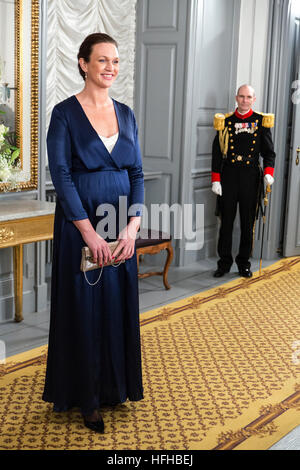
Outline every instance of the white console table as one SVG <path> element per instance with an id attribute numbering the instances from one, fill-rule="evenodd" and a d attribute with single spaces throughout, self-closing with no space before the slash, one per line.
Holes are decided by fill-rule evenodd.
<path id="1" fill-rule="evenodd" d="M 15 298 L 15 321 L 19 322 L 23 320 L 23 244 L 47 240 L 53 238 L 53 229 L 54 221 L 55 203 L 24 199 L 4 199 L 0 201 L 0 248 L 13 247 L 14 292 Z"/>

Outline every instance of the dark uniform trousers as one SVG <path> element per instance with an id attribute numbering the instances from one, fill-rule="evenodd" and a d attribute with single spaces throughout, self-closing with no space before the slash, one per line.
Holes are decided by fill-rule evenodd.
<path id="1" fill-rule="evenodd" d="M 238 206 L 239 208 L 241 233 L 239 251 L 235 261 L 240 269 L 250 268 L 250 258 L 252 251 L 254 225 L 262 172 L 259 165 L 259 157 L 262 157 L 264 171 L 273 171 L 275 155 L 270 128 L 262 114 L 252 111 L 246 116 L 241 118 L 237 113 L 231 113 L 224 118 L 223 129 L 228 132 L 228 150 L 223 154 L 220 145 L 220 130 L 216 135 L 213 143 L 212 154 L 212 175 L 217 177 L 216 181 L 220 180 L 222 188 L 222 197 L 218 196 L 219 215 L 221 216 L 221 224 L 218 243 L 218 252 L 219 256 L 218 267 L 225 271 L 229 271 L 233 262 L 232 253 L 232 238 L 233 226 Z"/>
<path id="2" fill-rule="evenodd" d="M 239 251 L 235 260 L 239 268 L 250 268 L 250 264 L 249 260 L 252 251 L 253 237 L 253 230 L 255 219 L 260 173 L 259 166 L 257 165 L 250 167 L 229 164 L 225 164 L 221 173 L 222 187 L 222 196 L 219 201 L 219 205 L 221 222 L 218 245 L 218 253 L 220 258 L 218 262 L 218 267 L 225 271 L 229 271 L 233 262 L 232 253 L 232 238 L 233 226 L 238 206 L 240 217 L 240 228 L 241 232 L 240 239 Z"/>

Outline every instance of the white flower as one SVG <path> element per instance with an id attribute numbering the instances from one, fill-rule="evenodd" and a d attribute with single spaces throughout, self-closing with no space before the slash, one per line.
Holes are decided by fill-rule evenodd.
<path id="1" fill-rule="evenodd" d="M 3 168 L 5 169 L 0 169 L 0 181 L 3 182 L 8 182 L 11 174 L 9 169 L 7 168 Z"/>
<path id="2" fill-rule="evenodd" d="M 9 166 L 7 159 L 5 158 L 6 157 L 0 154 L 0 169 L 8 168 Z"/>
<path id="3" fill-rule="evenodd" d="M 4 124 L 0 124 L 0 144 L 2 144 L 3 143 L 5 139 L 4 134 L 5 134 L 9 131 L 9 127 L 4 126 Z"/>
<path id="4" fill-rule="evenodd" d="M 0 181 L 3 182 L 8 182 L 11 176 L 11 169 L 12 169 L 7 160 L 4 156 L 0 156 Z"/>
<path id="5" fill-rule="evenodd" d="M 0 182 L 7 183 L 3 191 L 12 190 L 20 190 L 20 182 L 24 181 L 20 163 L 17 159 L 14 154 L 16 147 L 12 146 L 6 139 L 6 135 L 9 131 L 9 127 L 7 127 L 3 124 L 0 124 Z"/>

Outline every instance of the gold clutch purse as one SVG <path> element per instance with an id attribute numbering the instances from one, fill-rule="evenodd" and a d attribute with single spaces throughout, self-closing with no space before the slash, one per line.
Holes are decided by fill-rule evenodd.
<path id="1" fill-rule="evenodd" d="M 102 273 L 103 267 L 108 266 L 118 267 L 120 264 L 125 262 L 125 260 L 121 260 L 120 262 L 116 263 L 113 261 L 107 263 L 102 266 L 101 269 L 99 276 L 96 282 L 92 284 L 89 282 L 86 276 L 86 272 L 91 270 L 100 269 L 100 268 L 99 264 L 94 262 L 93 260 L 93 256 L 91 251 L 88 246 L 84 246 L 82 249 L 82 254 L 81 261 L 80 270 L 84 272 L 85 278 L 89 285 L 95 285 L 100 279 Z M 113 242 L 109 242 L 108 245 L 112 255 L 118 245 L 119 241 L 115 241 Z"/>

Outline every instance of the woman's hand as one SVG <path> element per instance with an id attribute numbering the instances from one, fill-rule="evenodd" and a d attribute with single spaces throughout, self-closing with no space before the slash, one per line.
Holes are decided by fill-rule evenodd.
<path id="1" fill-rule="evenodd" d="M 94 231 L 94 233 L 89 233 L 82 235 L 84 240 L 91 251 L 93 256 L 93 261 L 98 263 L 99 267 L 106 264 L 111 261 L 111 252 L 107 242 Z"/>
<path id="2" fill-rule="evenodd" d="M 104 264 L 111 261 L 111 252 L 107 242 L 101 237 L 97 233 L 94 229 L 89 220 L 90 219 L 82 219 L 84 220 L 73 221 L 74 225 L 78 228 L 81 233 L 82 237 L 86 244 L 92 252 L 93 260 L 96 264 L 97 262 L 100 267 Z"/>
<path id="3" fill-rule="evenodd" d="M 129 259 L 133 256 L 135 247 L 136 235 L 140 225 L 141 217 L 131 217 L 130 221 L 126 227 L 119 233 L 118 239 L 119 243 L 113 254 L 113 259 L 115 262 L 119 262 L 123 260 Z"/>

